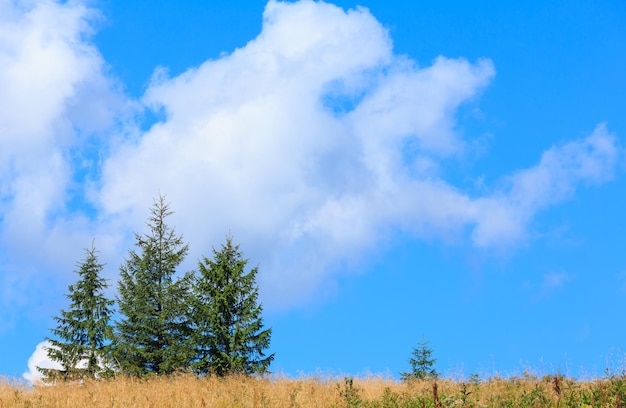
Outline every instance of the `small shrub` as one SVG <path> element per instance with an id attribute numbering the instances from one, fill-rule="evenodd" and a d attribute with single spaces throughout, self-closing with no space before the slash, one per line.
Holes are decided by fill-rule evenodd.
<path id="1" fill-rule="evenodd" d="M 349 377 L 345 377 L 344 380 L 343 385 L 337 385 L 338 392 L 341 399 L 345 404 L 344 406 L 348 408 L 357 407 L 361 406 L 361 400 L 359 391 L 357 387 L 355 387 L 353 378 Z"/>

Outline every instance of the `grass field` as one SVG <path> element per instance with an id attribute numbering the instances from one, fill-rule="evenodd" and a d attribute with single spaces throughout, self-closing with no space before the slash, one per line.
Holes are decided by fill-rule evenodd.
<path id="1" fill-rule="evenodd" d="M 0 408 L 11 407 L 90 407 L 251 407 L 300 407 L 304 408 L 323 407 L 462 407 L 626 407 L 626 376 L 622 375 L 591 381 L 577 381 L 557 376 L 547 376 L 541 379 L 530 376 L 509 379 L 493 378 L 483 381 L 476 379 L 465 382 L 440 379 L 436 381 L 417 381 L 406 383 L 379 378 L 303 379 L 270 379 L 241 377 L 200 379 L 184 375 L 175 377 L 157 377 L 149 379 L 121 378 L 104 381 L 90 381 L 83 384 L 62 384 L 30 388 L 6 381 L 0 381 Z"/>

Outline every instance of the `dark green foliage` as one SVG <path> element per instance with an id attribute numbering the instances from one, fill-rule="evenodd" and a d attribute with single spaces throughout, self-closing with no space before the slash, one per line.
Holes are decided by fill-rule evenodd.
<path id="1" fill-rule="evenodd" d="M 537 383 L 534 388 L 530 391 L 526 391 L 522 392 L 520 399 L 520 405 L 524 407 L 547 407 L 550 401 L 544 388 Z"/>
<path id="2" fill-rule="evenodd" d="M 437 378 L 438 374 L 434 367 L 436 360 L 432 356 L 433 350 L 428 347 L 428 343 L 423 339 L 419 346 L 419 347 L 413 349 L 412 356 L 409 360 L 411 367 L 411 372 L 402 372 L 401 375 L 402 380 Z"/>
<path id="3" fill-rule="evenodd" d="M 139 251 L 131 250 L 128 258 L 120 269 L 118 302 L 121 318 L 116 325 L 116 344 L 114 348 L 114 354 L 123 373 L 141 376 L 151 373 L 158 374 L 167 374 L 188 368 L 192 356 L 188 346 L 190 331 L 188 308 L 190 275 L 177 279 L 175 275 L 178 267 L 184 259 L 188 251 L 188 246 L 166 223 L 166 218 L 172 214 L 162 195 L 155 199 L 147 225 L 150 231 L 147 235 L 136 234 L 136 246 Z"/>
<path id="4" fill-rule="evenodd" d="M 79 279 L 75 284 L 69 286 L 69 293 L 67 297 L 71 302 L 68 310 L 60 312 L 60 316 L 54 318 L 58 325 L 51 331 L 56 338 L 46 338 L 52 344 L 47 350 L 48 356 L 51 360 L 61 364 L 62 370 L 37 368 L 44 376 L 44 381 L 65 380 L 79 380 L 85 378 L 105 377 L 112 374 L 111 365 L 108 356 L 108 348 L 112 333 L 109 323 L 113 301 L 106 298 L 104 292 L 108 286 L 105 278 L 99 277 L 104 265 L 98 262 L 97 253 L 92 244 L 92 249 L 85 249 L 86 257 L 81 263 L 77 264 Z"/>
<path id="5" fill-rule="evenodd" d="M 196 349 L 196 360 L 192 366 L 200 374 L 211 374 L 222 376 L 233 374 L 253 374 L 266 372 L 275 354 L 265 356 L 264 351 L 270 345 L 271 329 L 263 329 L 262 312 L 262 305 L 258 303 L 258 288 L 255 281 L 258 267 L 253 268 L 246 274 L 245 270 L 248 260 L 243 258 L 238 246 L 233 245 L 230 235 L 220 251 L 214 250 L 214 261 L 205 257 L 199 263 L 199 275 L 194 287 L 193 318 L 195 326 L 193 343 Z"/>
<path id="6" fill-rule="evenodd" d="M 360 395 L 360 391 L 354 384 L 353 378 L 349 377 L 345 377 L 343 385 L 337 384 L 337 388 L 339 393 L 340 398 L 344 404 L 343 406 L 347 408 L 352 408 L 361 406 L 364 403 L 361 399 Z"/>

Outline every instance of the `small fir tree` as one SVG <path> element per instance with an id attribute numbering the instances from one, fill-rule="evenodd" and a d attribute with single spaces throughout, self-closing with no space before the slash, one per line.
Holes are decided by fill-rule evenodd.
<path id="1" fill-rule="evenodd" d="M 409 360 L 411 367 L 411 372 L 402 372 L 401 375 L 402 380 L 412 380 L 417 379 L 419 380 L 431 378 L 437 378 L 439 375 L 435 368 L 436 359 L 432 357 L 433 350 L 428 347 L 428 342 L 423 339 L 418 347 L 413 349 L 412 356 Z"/>
<path id="2" fill-rule="evenodd" d="M 62 369 L 58 370 L 54 369 L 37 367 L 44 377 L 44 381 L 50 382 L 57 380 L 80 380 L 86 378 L 94 378 L 107 377 L 113 374 L 111 361 L 109 357 L 109 345 L 112 335 L 112 330 L 109 324 L 112 311 L 113 301 L 106 298 L 104 293 L 108 286 L 107 280 L 100 276 L 104 266 L 98 262 L 97 253 L 92 243 L 92 249 L 85 249 L 86 256 L 84 260 L 77 264 L 78 269 L 75 271 L 79 276 L 78 282 L 68 287 L 69 291 L 67 297 L 71 302 L 68 310 L 62 310 L 59 316 L 53 318 L 59 324 L 51 331 L 56 338 L 45 338 L 51 345 L 47 350 L 48 357 L 61 365 Z"/>
<path id="3" fill-rule="evenodd" d="M 187 303 L 191 278 L 189 274 L 177 279 L 175 275 L 178 267 L 184 259 L 188 251 L 188 245 L 166 223 L 166 218 L 172 214 L 163 196 L 159 196 L 154 202 L 147 225 L 150 231 L 147 235 L 136 234 L 136 245 L 138 252 L 131 250 L 128 258 L 121 267 L 118 291 L 118 302 L 121 318 L 116 324 L 116 344 L 114 348 L 114 355 L 119 362 L 123 373 L 132 375 L 143 376 L 150 373 L 159 374 L 168 374 L 178 370 L 187 369 L 192 358 L 188 345 L 190 331 L 189 316 Z"/>
<path id="4" fill-rule="evenodd" d="M 263 329 L 262 306 L 258 301 L 258 288 L 255 282 L 258 266 L 246 273 L 245 268 L 248 262 L 239 250 L 239 245 L 233 245 L 232 237 L 228 236 L 226 242 L 220 251 L 214 250 L 214 261 L 204 257 L 199 264 L 199 274 L 194 287 L 194 343 L 196 350 L 196 360 L 193 365 L 197 373 L 204 375 L 208 374 L 222 376 L 233 374 L 255 374 L 266 373 L 274 357 L 273 353 L 266 356 L 264 351 L 270 346 L 271 328 Z"/>

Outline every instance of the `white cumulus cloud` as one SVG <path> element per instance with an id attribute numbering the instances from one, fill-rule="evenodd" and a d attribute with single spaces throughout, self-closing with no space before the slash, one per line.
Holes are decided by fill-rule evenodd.
<path id="1" fill-rule="evenodd" d="M 328 3 L 308 1 L 285 3 L 271 1 L 266 8 L 262 33 L 247 45 L 217 60 L 211 60 L 174 78 L 160 76 L 146 92 L 144 102 L 166 116 L 139 139 L 122 146 L 104 164 L 101 195 L 102 211 L 143 219 L 148 201 L 160 188 L 175 204 L 177 225 L 198 250 L 208 253 L 230 230 L 248 255 L 261 264 L 263 285 L 270 294 L 265 302 L 288 305 L 308 297 L 332 274 L 336 263 L 360 255 L 362 250 L 373 245 L 385 229 L 402 224 L 407 215 L 413 224 L 426 224 L 447 229 L 449 220 L 469 217 L 455 209 L 464 198 L 442 180 L 411 177 L 413 163 L 458 154 L 465 146 L 453 131 L 455 109 L 485 87 L 495 71 L 488 60 L 473 63 L 440 57 L 430 67 L 420 68 L 414 61 L 393 54 L 388 32 L 366 9 L 343 10 Z M 408 142 L 417 145 L 417 157 L 406 159 L 401 151 Z M 439 213 L 448 206 L 455 214 Z"/>
<path id="2" fill-rule="evenodd" d="M 132 231 L 143 232 L 148 209 L 158 191 L 166 194 L 175 212 L 172 222 L 191 244 L 189 267 L 232 233 L 251 263 L 260 265 L 260 282 L 265 306 L 281 308 L 302 304 L 331 287 L 345 264 L 359 260 L 398 229 L 418 237 L 457 237 L 481 248 L 516 245 L 527 238 L 529 226 L 536 213 L 571 197 L 579 186 L 605 182 L 611 178 L 622 150 L 616 138 L 601 124 L 586 138 L 547 148 L 536 164 L 504 176 L 482 196 L 468 193 L 446 179 L 444 166 L 451 160 L 463 161 L 472 145 L 456 131 L 457 111 L 461 105 L 474 102 L 496 73 L 490 59 L 470 60 L 439 57 L 426 66 L 394 52 L 389 33 L 366 8 L 345 10 L 331 4 L 306 0 L 295 2 L 270 1 L 265 9 L 261 33 L 242 47 L 171 78 L 165 69 L 158 69 L 141 101 L 132 101 L 120 94 L 115 81 L 106 74 L 106 63 L 89 39 L 97 13 L 78 2 L 35 1 L 0 4 L 0 103 L 7 108 L 0 112 L 0 223 L 3 305 L 7 311 L 31 301 L 60 271 L 67 274 L 93 236 L 114 272 L 132 241 Z M 142 133 L 124 119 L 136 112 L 137 104 L 159 112 L 162 119 Z"/>
<path id="3" fill-rule="evenodd" d="M 505 242 L 517 242 L 525 237 L 526 229 L 529 222 L 537 212 L 559 203 L 571 197 L 579 186 L 597 184 L 608 181 L 612 178 L 623 151 L 615 136 L 609 133 L 605 124 L 600 124 L 588 137 L 552 147 L 543 153 L 538 165 L 517 172 L 510 176 L 504 177 L 500 188 L 490 196 L 478 200 L 478 223 L 473 235 L 474 243 L 480 246 L 490 246 Z"/>
<path id="4" fill-rule="evenodd" d="M 40 298 L 41 290 L 47 286 L 46 274 L 55 275 L 53 271 L 61 265 L 70 270 L 75 260 L 70 258 L 92 237 L 83 215 L 74 211 L 77 202 L 84 202 L 85 186 L 93 176 L 84 177 L 80 174 L 96 173 L 99 160 L 96 147 L 107 131 L 113 129 L 132 107 L 120 94 L 114 81 L 107 77 L 105 64 L 97 49 L 89 41 L 93 23 L 98 17 L 97 13 L 78 2 L 59 2 L 48 0 L 18 1 L 0 3 L 0 125 L 0 266 L 1 308 L 8 311 Z"/>
<path id="5" fill-rule="evenodd" d="M 422 236 L 461 236 L 470 229 L 472 242 L 479 247 L 514 245 L 525 238 L 528 225 L 536 212 L 569 197 L 581 182 L 601 182 L 610 178 L 617 158 L 618 144 L 602 125 L 588 138 L 546 150 L 539 164 L 506 177 L 485 197 L 470 196 L 442 178 L 439 168 L 443 159 L 462 159 L 469 146 L 455 131 L 457 107 L 475 98 L 496 73 L 489 59 L 474 62 L 440 57 L 423 68 L 406 56 L 394 55 L 388 31 L 364 8 L 345 11 L 329 3 L 306 1 L 290 3 L 270 1 L 265 11 L 262 32 L 242 48 L 170 79 L 159 71 L 142 102 L 165 115 L 162 121 L 112 154 L 105 162 L 99 199 L 103 213 L 126 216 L 129 223 L 141 228 L 150 200 L 158 190 L 167 193 L 175 208 L 177 226 L 192 244 L 192 257 L 207 254 L 231 231 L 246 254 L 261 265 L 261 280 L 266 306 L 289 306 L 306 301 L 322 287 L 330 287 L 340 264 L 357 259 L 398 228 Z"/>
<path id="6" fill-rule="evenodd" d="M 38 344 L 37 345 L 34 352 L 29 358 L 27 364 L 28 370 L 22 375 L 25 380 L 29 381 L 32 385 L 40 384 L 43 378 L 43 376 L 36 367 L 54 369 L 62 369 L 62 366 L 58 363 L 50 360 L 47 353 L 47 348 L 51 347 L 51 345 L 47 340 Z"/>

